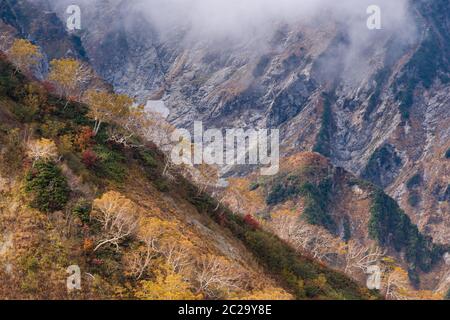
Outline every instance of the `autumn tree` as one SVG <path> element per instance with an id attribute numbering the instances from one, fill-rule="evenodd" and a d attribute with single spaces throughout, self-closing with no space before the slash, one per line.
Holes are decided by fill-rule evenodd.
<path id="1" fill-rule="evenodd" d="M 345 265 L 344 272 L 349 273 L 357 269 L 366 272 L 369 266 L 377 264 L 383 257 L 386 253 L 386 250 L 382 250 L 379 246 L 373 247 L 368 247 L 360 244 L 354 241 L 350 241 L 346 245 L 344 250 L 345 256 Z"/>
<path id="2" fill-rule="evenodd" d="M 386 298 L 392 300 L 408 300 L 409 296 L 409 291 L 411 290 L 408 276 L 408 272 L 400 267 L 396 266 L 392 270 L 387 277 L 386 284 Z"/>
<path id="3" fill-rule="evenodd" d="M 213 189 L 217 187 L 219 183 L 220 177 L 220 173 L 217 167 L 205 164 L 201 164 L 191 169 L 192 173 L 191 175 L 195 184 L 199 187 L 199 195 L 209 189 L 207 188 Z"/>
<path id="4" fill-rule="evenodd" d="M 20 172 L 23 164 L 23 160 L 26 154 L 26 147 L 24 143 L 24 137 L 26 134 L 18 128 L 14 128 L 7 131 L 7 133 L 3 135 L 0 135 L 0 171 L 3 176 L 13 176 Z"/>
<path id="5" fill-rule="evenodd" d="M 194 294 L 191 290 L 191 286 L 183 277 L 183 276 L 173 271 L 169 268 L 161 268 L 164 270 L 158 270 L 154 281 L 141 281 L 139 290 L 136 291 L 135 295 L 138 299 L 145 300 L 196 300 L 202 298 L 200 294 Z"/>
<path id="6" fill-rule="evenodd" d="M 41 86 L 37 83 L 31 83 L 25 85 L 26 95 L 24 98 L 24 104 L 31 110 L 33 114 L 37 112 L 38 110 L 44 106 L 47 100 L 47 94 L 42 86 Z"/>
<path id="7" fill-rule="evenodd" d="M 204 255 L 197 262 L 197 271 L 196 275 L 197 289 L 197 293 L 203 292 L 210 297 L 217 297 L 218 293 L 222 291 L 227 291 L 233 288 L 238 289 L 241 278 L 239 272 L 232 265 L 229 261 L 222 257 L 211 255 Z"/>
<path id="8" fill-rule="evenodd" d="M 94 142 L 93 137 L 94 139 L 94 133 L 91 127 L 85 126 L 81 128 L 79 133 L 75 136 L 74 143 L 75 147 L 80 151 L 84 151 L 88 149 L 93 146 Z"/>
<path id="9" fill-rule="evenodd" d="M 166 242 L 161 248 L 161 252 L 164 258 L 167 265 L 171 267 L 175 271 L 181 273 L 189 271 L 193 263 L 192 255 L 192 251 L 193 245 L 190 240 L 186 239 L 182 239 L 181 241 L 174 241 Z"/>
<path id="10" fill-rule="evenodd" d="M 142 147 L 142 145 L 135 142 L 137 137 L 143 137 L 145 128 L 149 126 L 150 122 L 147 117 L 143 105 L 139 105 L 137 106 L 130 106 L 128 112 L 122 116 L 114 120 L 116 125 L 109 127 L 109 140 L 117 144 L 123 145 L 125 147 Z"/>
<path id="11" fill-rule="evenodd" d="M 281 289 L 273 287 L 269 287 L 260 290 L 256 290 L 252 292 L 243 295 L 239 295 L 235 298 L 238 300 L 272 300 L 270 301 L 277 300 L 292 300 L 293 296 L 285 291 Z"/>
<path id="12" fill-rule="evenodd" d="M 125 95 L 122 95 L 111 93 L 91 89 L 86 92 L 84 100 L 89 106 L 88 116 L 95 121 L 94 128 L 94 135 L 97 135 L 103 123 L 108 122 L 113 123 L 120 119 L 129 115 L 130 109 L 133 105 L 133 99 Z"/>
<path id="13" fill-rule="evenodd" d="M 272 222 L 270 225 L 270 229 L 282 239 L 291 244 L 295 249 L 309 254 L 314 258 L 324 262 L 335 252 L 334 245 L 333 236 L 326 231 L 319 227 L 313 226 L 305 222 L 298 219 L 298 214 L 293 211 L 287 210 L 281 210 L 272 214 Z"/>
<path id="14" fill-rule="evenodd" d="M 33 45 L 30 41 L 23 39 L 16 39 L 13 43 L 11 47 L 8 52 L 9 57 L 16 67 L 15 74 L 20 70 L 24 72 L 28 71 L 37 64 L 42 57 L 38 46 Z"/>
<path id="15" fill-rule="evenodd" d="M 107 244 L 113 245 L 118 249 L 121 242 L 129 237 L 134 235 L 138 226 L 138 221 L 137 214 L 138 208 L 132 201 L 123 196 L 119 192 L 111 191 L 104 194 L 100 199 L 96 199 L 93 204 L 93 209 L 92 218 L 101 224 L 102 230 L 100 237 L 94 250 L 95 251 Z"/>
<path id="16" fill-rule="evenodd" d="M 60 92 L 61 97 L 65 96 L 65 97 L 69 98 L 73 96 L 78 96 L 77 100 L 82 93 L 82 89 L 89 83 L 93 76 L 92 70 L 85 64 L 77 60 L 69 58 L 70 59 L 55 59 L 50 62 L 50 74 L 49 72 L 48 80 L 52 82 L 56 85 Z"/>
<path id="17" fill-rule="evenodd" d="M 138 280 L 142 277 L 149 266 L 152 260 L 160 255 L 160 248 L 165 236 L 170 233 L 170 229 L 174 226 L 171 222 L 162 220 L 155 217 L 150 218 L 142 218 L 139 222 L 139 228 L 136 236 L 137 240 L 141 242 L 142 245 L 132 254 L 128 258 L 128 264 L 130 271 L 129 273 Z"/>
<path id="18" fill-rule="evenodd" d="M 39 160 L 49 161 L 57 159 L 58 155 L 58 150 L 56 145 L 54 141 L 47 139 L 42 139 L 38 140 L 34 140 L 30 141 L 27 145 L 28 150 L 27 155 L 31 159 L 35 162 Z"/>

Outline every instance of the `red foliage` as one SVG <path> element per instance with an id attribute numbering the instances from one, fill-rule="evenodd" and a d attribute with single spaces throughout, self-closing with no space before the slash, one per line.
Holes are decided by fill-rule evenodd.
<path id="1" fill-rule="evenodd" d="M 100 266 L 105 262 L 101 259 L 95 258 L 93 259 L 92 260 L 92 264 L 99 266 Z"/>
<path id="2" fill-rule="evenodd" d="M 75 143 L 79 149 L 79 150 L 83 151 L 91 147 L 94 143 L 93 138 L 95 135 L 93 131 L 90 127 L 84 127 L 80 130 L 82 131 L 77 135 L 75 139 Z"/>
<path id="3" fill-rule="evenodd" d="M 50 82 L 48 81 L 43 81 L 42 84 L 45 90 L 50 93 L 54 93 L 56 90 L 55 86 Z"/>
<path id="4" fill-rule="evenodd" d="M 260 228 L 260 224 L 259 223 L 251 214 L 246 214 L 244 218 L 244 222 L 253 229 L 255 230 Z"/>
<path id="5" fill-rule="evenodd" d="M 90 168 L 94 167 L 98 159 L 97 154 L 96 156 L 95 152 L 90 149 L 88 149 L 82 153 L 82 162 L 86 167 Z"/>

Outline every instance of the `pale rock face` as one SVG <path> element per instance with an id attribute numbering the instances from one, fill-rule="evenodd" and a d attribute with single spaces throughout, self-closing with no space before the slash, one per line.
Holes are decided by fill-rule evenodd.
<path id="1" fill-rule="evenodd" d="M 419 1 L 421 16 L 413 16 L 418 30 L 428 30 L 412 42 L 393 32 L 367 33 L 361 32 L 358 39 L 355 34 L 331 19 L 316 21 L 314 25 L 303 23 L 280 24 L 262 35 L 242 41 L 230 39 L 194 39 L 184 27 L 166 28 L 162 33 L 153 20 L 123 1 L 107 1 L 85 10 L 82 38 L 88 56 L 97 71 L 120 92 L 128 93 L 144 104 L 148 101 L 164 101 L 164 112 L 169 121 L 178 126 L 190 129 L 194 121 L 202 120 L 208 128 L 237 127 L 276 127 L 281 129 L 282 155 L 311 150 L 318 142 L 323 122 L 324 99 L 321 93 L 328 92 L 330 118 L 325 129 L 328 134 L 327 141 L 319 142 L 326 146 L 326 154 L 335 164 L 378 184 L 398 200 L 406 211 L 424 232 L 437 238 L 439 242 L 450 243 L 448 199 L 444 199 L 449 177 L 449 165 L 442 155 L 450 146 L 449 86 L 442 81 L 449 72 L 449 64 L 445 57 L 448 47 L 440 48 L 443 59 L 436 67 L 435 82 L 424 88 L 425 74 L 416 75 L 408 63 L 415 65 L 414 56 L 421 46 L 428 47 L 427 36 L 442 42 L 450 31 L 438 9 Z M 422 172 L 427 178 L 424 184 L 414 191 L 420 193 L 421 202 L 413 208 L 408 202 L 411 192 L 404 185 L 415 172 Z M 397 98 L 409 81 L 417 81 L 417 86 L 413 90 L 414 101 L 409 108 L 409 121 L 402 118 L 400 111 L 402 100 Z M 380 163 L 375 168 L 376 175 L 366 174 L 373 161 Z M 377 159 L 373 157 L 381 150 L 387 156 Z M 428 23 L 435 27 L 429 30 L 423 27 Z"/>
<path id="2" fill-rule="evenodd" d="M 164 101 L 160 100 L 148 100 L 145 105 L 145 110 L 152 113 L 156 113 L 160 115 L 161 117 L 165 119 L 169 116 L 170 112 L 170 111 L 165 105 Z"/>
<path id="3" fill-rule="evenodd" d="M 441 13 L 450 11 L 449 2 L 444 0 L 416 1 L 414 20 L 420 33 L 413 42 L 403 41 L 399 35 L 385 32 L 371 34 L 373 41 L 365 42 L 355 51 L 351 40 L 354 35 L 341 24 L 328 18 L 311 25 L 300 22 L 287 25 L 280 24 L 262 36 L 240 41 L 229 39 L 192 39 L 185 28 L 169 28 L 162 33 L 148 17 L 135 11 L 128 1 L 98 1 L 94 6 L 84 7 L 83 22 L 85 29 L 80 33 L 87 57 L 98 73 L 111 83 L 118 92 L 127 93 L 152 110 L 160 109 L 170 122 L 178 126 L 190 129 L 194 121 L 202 120 L 208 128 L 228 128 L 275 127 L 281 130 L 281 150 L 283 156 L 314 149 L 319 144 L 333 164 L 372 181 L 384 189 L 399 202 L 405 211 L 424 233 L 431 236 L 439 243 L 450 244 L 450 161 L 443 156 L 450 148 L 450 93 L 449 78 L 450 34 L 448 17 Z M 420 174 L 423 182 L 409 190 L 405 184 L 416 174 Z M 406 111 L 410 117 L 406 120 L 404 102 L 412 99 Z M 364 196 L 355 186 L 352 191 L 358 197 Z M 55 10 L 62 16 L 63 6 L 56 5 Z M 330 116 L 325 122 L 325 112 Z M 427 66 L 420 66 L 422 60 Z"/>
<path id="4" fill-rule="evenodd" d="M 447 252 L 444 256 L 444 258 L 446 265 L 450 265 L 450 253 Z"/>
<path id="5" fill-rule="evenodd" d="M 358 196 L 362 196 L 364 193 L 364 191 L 358 186 L 356 185 L 352 187 L 352 190 L 354 194 Z"/>

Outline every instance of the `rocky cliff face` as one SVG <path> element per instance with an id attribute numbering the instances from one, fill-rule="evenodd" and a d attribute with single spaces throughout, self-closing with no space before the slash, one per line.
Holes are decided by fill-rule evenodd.
<path id="1" fill-rule="evenodd" d="M 281 129 L 283 156 L 289 156 L 300 151 L 317 151 L 329 158 L 332 163 L 378 185 L 398 201 L 414 223 L 426 234 L 443 244 L 449 244 L 450 212 L 449 199 L 450 161 L 445 154 L 450 147 L 449 77 L 450 73 L 449 3 L 445 0 L 428 1 L 416 0 L 409 2 L 409 8 L 416 31 L 413 37 L 405 37 L 402 32 L 361 30 L 355 34 L 345 23 L 325 14 L 313 23 L 279 23 L 267 32 L 244 40 L 233 38 L 195 38 L 185 26 L 162 29 L 145 13 L 126 1 L 110 0 L 83 4 L 83 30 L 79 32 L 87 56 L 96 70 L 120 92 L 125 92 L 141 100 L 162 99 L 170 110 L 169 120 L 178 126 L 189 127 L 194 120 L 203 120 L 206 127 L 277 127 Z M 48 4 L 62 18 L 64 10 L 64 1 Z M 10 20 L 2 19 L 19 30 Z"/>
<path id="2" fill-rule="evenodd" d="M 314 26 L 304 23 L 280 24 L 269 33 L 242 41 L 233 38 L 200 40 L 190 37 L 189 30 L 175 27 L 161 32 L 147 16 L 125 1 L 105 1 L 84 9 L 84 29 L 81 34 L 88 56 L 99 73 L 114 85 L 116 89 L 142 99 L 163 99 L 171 112 L 169 119 L 172 123 L 187 127 L 195 120 L 201 119 L 210 127 L 223 127 L 224 122 L 231 127 L 279 127 L 282 131 L 283 153 L 287 155 L 300 151 L 315 150 L 329 157 L 333 163 L 381 186 L 397 199 L 412 218 L 426 233 L 431 234 L 440 242 L 448 243 L 449 211 L 448 199 L 449 163 L 444 154 L 450 146 L 449 111 L 449 17 L 444 13 L 449 11 L 448 1 L 410 1 L 410 11 L 418 31 L 414 39 L 405 39 L 401 34 L 391 31 L 378 31 L 359 30 L 365 40 L 359 40 L 346 26 L 331 19 L 316 21 Z M 419 173 L 423 181 L 411 190 L 406 186 L 408 179 Z"/>
<path id="3" fill-rule="evenodd" d="M 57 15 L 46 2 L 36 1 L 10 0 L 5 0 L 0 2 L 0 30 L 3 35 L 10 35 L 12 36 L 26 38 L 38 44 L 42 49 L 48 60 L 65 56 L 70 56 L 83 59 L 87 58 L 80 38 L 73 34 L 67 34 L 65 25 Z"/>

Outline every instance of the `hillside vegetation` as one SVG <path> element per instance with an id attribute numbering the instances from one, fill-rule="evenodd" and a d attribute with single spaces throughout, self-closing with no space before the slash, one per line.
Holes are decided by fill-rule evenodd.
<path id="1" fill-rule="evenodd" d="M 376 186 L 368 182 L 356 178 L 342 169 L 333 167 L 327 159 L 316 153 L 306 152 L 297 154 L 283 160 L 283 165 L 279 174 L 273 177 L 263 178 L 252 175 L 245 178 L 231 179 L 231 183 L 224 195 L 224 201 L 232 208 L 244 214 L 249 214 L 262 226 L 282 238 L 300 253 L 307 255 L 327 265 L 341 270 L 358 281 L 366 281 L 368 270 L 376 264 L 382 271 L 381 292 L 387 299 L 441 299 L 445 291 L 433 292 L 434 282 L 430 282 L 426 272 L 439 270 L 443 263 L 442 255 L 449 249 L 434 243 L 432 238 L 423 235 L 393 199 Z"/>
<path id="2" fill-rule="evenodd" d="M 299 254 L 284 241 L 262 228 L 255 220 L 234 213 L 187 180 L 173 167 L 168 165 L 167 157 L 156 146 L 121 126 L 120 119 L 130 119 L 137 110 L 126 108 L 130 101 L 124 96 L 116 96 L 114 101 L 101 101 L 109 94 L 91 91 L 91 105 L 76 102 L 70 86 L 61 86 L 64 80 L 43 83 L 37 82 L 7 61 L 3 54 L 0 58 L 0 130 L 1 150 L 0 173 L 0 297 L 4 299 L 72 299 L 76 298 L 121 299 L 367 299 L 378 297 L 344 275 Z M 70 265 L 79 265 L 82 275 L 81 290 L 66 291 L 67 269 Z M 109 104 L 122 107 L 117 112 L 125 112 L 113 122 L 105 121 L 101 108 Z M 54 89 L 55 83 L 60 85 L 59 90 Z"/>

